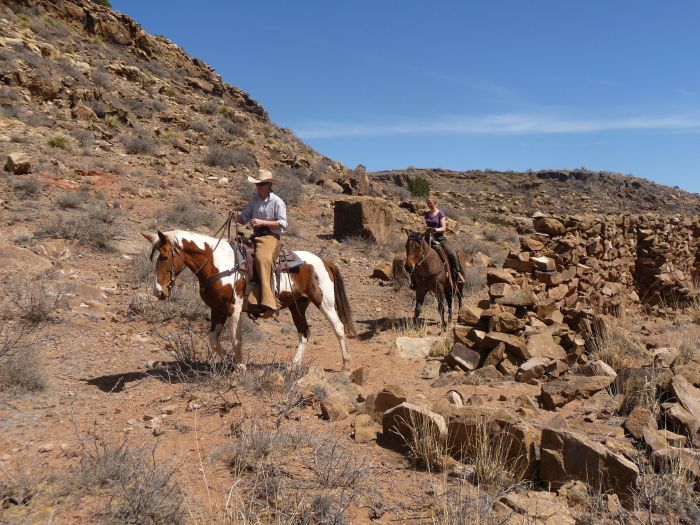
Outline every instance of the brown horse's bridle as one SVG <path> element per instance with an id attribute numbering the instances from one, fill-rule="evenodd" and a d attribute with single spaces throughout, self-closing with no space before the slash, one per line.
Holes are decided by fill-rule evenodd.
<path id="1" fill-rule="evenodd" d="M 422 264 L 426 261 L 430 254 L 431 247 L 429 242 L 427 241 L 421 236 L 416 235 L 411 241 L 418 243 L 419 249 L 418 261 L 415 263 L 413 271 L 411 273 L 415 280 L 422 281 L 428 281 L 432 279 L 441 272 L 440 270 L 426 277 L 419 278 L 415 273 L 416 269 Z M 424 240 L 427 246 L 427 250 L 423 249 L 423 244 Z M 425 255 L 422 254 L 425 250 Z"/>

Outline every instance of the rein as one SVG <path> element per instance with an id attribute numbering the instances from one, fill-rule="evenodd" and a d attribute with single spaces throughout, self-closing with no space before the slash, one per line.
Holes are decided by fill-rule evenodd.
<path id="1" fill-rule="evenodd" d="M 420 249 L 419 256 L 419 260 L 415 263 L 413 272 L 411 274 L 417 282 L 418 281 L 425 282 L 434 279 L 444 268 L 444 264 L 441 259 L 442 267 L 435 272 L 426 277 L 420 277 L 416 274 L 416 270 L 427 260 L 431 253 L 432 248 L 429 243 L 429 242 L 422 238 L 417 241 Z M 427 247 L 427 250 L 424 250 L 424 242 Z"/>

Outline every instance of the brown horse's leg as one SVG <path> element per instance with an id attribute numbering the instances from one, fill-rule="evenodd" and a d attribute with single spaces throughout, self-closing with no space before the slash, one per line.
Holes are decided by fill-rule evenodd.
<path id="1" fill-rule="evenodd" d="M 448 323 L 451 323 L 453 319 L 453 288 L 448 281 L 444 289 L 445 302 L 446 300 L 448 311 Z"/>
<path id="2" fill-rule="evenodd" d="M 416 288 L 416 303 L 414 313 L 414 325 L 417 325 L 420 317 L 421 312 L 427 291 L 424 287 L 418 286 Z"/>
<path id="3" fill-rule="evenodd" d="M 289 309 L 292 315 L 292 318 L 298 333 L 299 343 L 297 351 L 293 360 L 293 364 L 300 364 L 303 357 L 303 353 L 309 336 L 309 326 L 305 316 L 306 310 L 309 304 L 309 300 L 305 297 L 303 297 L 290 305 Z"/>

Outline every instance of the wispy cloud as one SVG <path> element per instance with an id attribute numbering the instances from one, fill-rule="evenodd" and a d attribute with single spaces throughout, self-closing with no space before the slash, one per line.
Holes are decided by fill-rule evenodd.
<path id="1" fill-rule="evenodd" d="M 611 80 L 605 79 L 596 79 L 590 78 L 585 81 L 589 83 L 594 84 L 606 86 L 619 86 L 620 84 L 619 82 Z"/>
<path id="2" fill-rule="evenodd" d="M 676 92 L 682 95 L 693 97 L 698 97 L 698 93 L 688 90 L 681 88 L 676 88 L 675 91 Z"/>
<path id="3" fill-rule="evenodd" d="M 522 135 L 529 134 L 559 134 L 590 133 L 608 131 L 655 130 L 664 131 L 700 131 L 700 115 L 694 116 L 685 115 L 583 118 L 529 114 L 501 114 L 481 116 L 451 116 L 421 120 L 408 119 L 365 123 L 318 122 L 296 127 L 296 134 L 304 139 L 318 139 L 335 137 L 458 134 Z"/>

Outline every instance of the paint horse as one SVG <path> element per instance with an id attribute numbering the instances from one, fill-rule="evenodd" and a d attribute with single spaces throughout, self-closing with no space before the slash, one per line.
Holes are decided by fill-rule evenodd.
<path id="1" fill-rule="evenodd" d="M 452 322 L 452 307 L 453 299 L 456 293 L 460 309 L 462 304 L 462 297 L 463 283 L 454 283 L 450 276 L 449 264 L 439 254 L 431 242 L 429 233 L 421 234 L 417 232 L 409 232 L 406 243 L 406 256 L 405 269 L 413 278 L 415 283 L 416 301 L 414 316 L 414 325 L 419 320 L 425 297 L 429 291 L 436 295 L 441 319 L 441 325 L 444 332 L 447 326 L 447 322 Z M 445 306 L 447 306 L 449 320 L 445 320 Z M 464 256 L 461 250 L 457 255 L 463 260 Z"/>
<path id="2" fill-rule="evenodd" d="M 223 356 L 220 339 L 226 321 L 230 318 L 232 344 L 235 362 L 238 367 L 244 367 L 241 334 L 241 314 L 244 310 L 244 300 L 248 278 L 241 256 L 225 239 L 219 242 L 216 238 L 188 231 L 174 231 L 163 233 L 158 230 L 157 234 L 147 233 L 141 234 L 152 244 L 151 259 L 155 261 L 155 274 L 154 293 L 161 300 L 166 299 L 172 291 L 178 274 L 187 266 L 199 280 L 201 298 L 211 309 L 211 325 L 209 340 L 211 347 L 219 356 Z M 301 260 L 293 272 L 281 272 L 278 284 L 281 307 L 289 309 L 298 332 L 299 344 L 293 363 L 300 364 L 309 335 L 309 327 L 305 314 L 308 304 L 313 303 L 325 316 L 335 333 L 341 348 L 344 372 L 350 368 L 350 356 L 347 349 L 346 334 L 352 336 L 356 335 L 343 279 L 337 266 L 311 253 L 303 251 L 293 251 L 292 255 Z"/>

